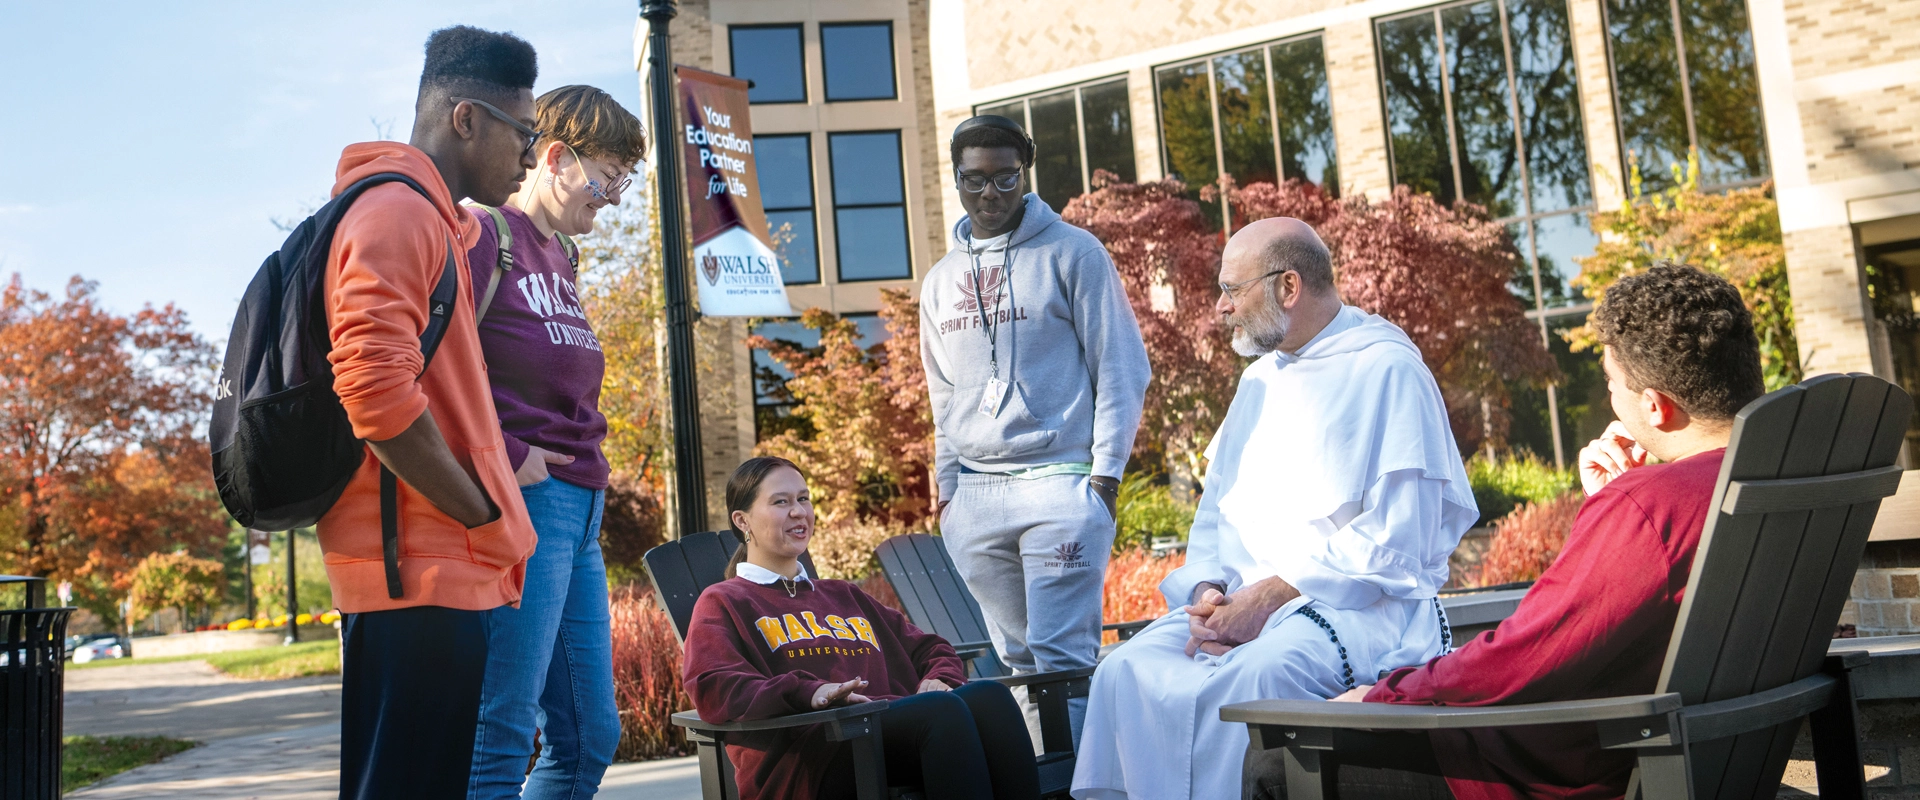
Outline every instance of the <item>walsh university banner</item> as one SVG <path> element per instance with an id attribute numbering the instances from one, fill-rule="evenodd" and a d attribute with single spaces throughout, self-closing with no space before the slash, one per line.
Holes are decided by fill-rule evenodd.
<path id="1" fill-rule="evenodd" d="M 681 107 L 682 139 L 693 247 L 693 262 L 702 316 L 792 316 L 760 196 L 752 140 L 746 81 L 685 66 L 676 66 Z"/>

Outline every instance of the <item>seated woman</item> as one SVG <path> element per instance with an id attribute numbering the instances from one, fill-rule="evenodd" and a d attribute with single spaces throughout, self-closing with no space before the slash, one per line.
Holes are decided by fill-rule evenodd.
<path id="1" fill-rule="evenodd" d="M 702 720 L 717 723 L 771 718 L 881 698 L 892 702 L 879 716 L 890 784 L 919 783 L 929 800 L 1039 797 L 1037 771 L 1023 716 L 1006 686 L 988 681 L 966 683 L 964 666 L 947 641 L 923 631 L 849 582 L 812 579 L 799 561 L 814 531 L 814 514 L 804 476 L 791 461 L 761 456 L 742 463 L 725 489 L 731 524 L 746 537 L 728 567 L 728 579 L 710 587 L 698 598 L 686 637 L 685 686 Z M 834 798 L 855 796 L 851 747 L 827 740 L 819 726 L 773 731 L 727 747 L 742 798 Z"/>

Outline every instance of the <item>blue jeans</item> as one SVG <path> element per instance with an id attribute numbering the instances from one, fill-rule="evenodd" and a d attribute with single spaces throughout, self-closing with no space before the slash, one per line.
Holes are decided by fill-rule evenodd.
<path id="1" fill-rule="evenodd" d="M 520 608 L 494 608 L 488 621 L 486 666 L 468 794 L 470 800 L 521 797 L 541 800 L 593 798 L 617 747 L 620 731 L 612 684 L 609 601 L 604 564 L 598 539 L 605 494 L 551 478 L 521 489 L 539 540 L 527 563 L 525 585 Z M 531 775 L 525 774 L 537 727 L 542 735 L 539 759 Z"/>

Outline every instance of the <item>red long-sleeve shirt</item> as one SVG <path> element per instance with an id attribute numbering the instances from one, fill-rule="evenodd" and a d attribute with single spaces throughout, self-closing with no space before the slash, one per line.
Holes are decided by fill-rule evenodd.
<path id="1" fill-rule="evenodd" d="M 923 679 L 934 678 L 954 687 L 966 682 L 964 666 L 948 642 L 913 626 L 900 612 L 881 604 L 848 581 L 800 581 L 792 598 L 780 584 L 763 585 L 734 577 L 705 589 L 697 602 L 686 638 L 684 684 L 701 718 L 712 723 L 753 720 L 811 711 L 812 695 L 824 684 L 863 678 L 871 683 L 861 694 L 875 700 L 912 696 Z M 828 741 L 819 725 L 733 738 L 727 748 L 743 800 L 763 797 L 812 800 L 841 744 Z"/>
<path id="2" fill-rule="evenodd" d="M 1506 705 L 1653 693 L 1710 505 L 1725 450 L 1716 450 L 1668 463 L 1629 470 L 1584 502 L 1563 550 L 1508 619 L 1456 650 L 1423 665 L 1394 671 L 1365 697 L 1368 702 L 1462 706 Z M 1436 757 L 1457 798 L 1599 798 L 1623 796 L 1635 761 L 1632 751 L 1600 749 L 1593 724 L 1437 731 L 1429 735 Z"/>

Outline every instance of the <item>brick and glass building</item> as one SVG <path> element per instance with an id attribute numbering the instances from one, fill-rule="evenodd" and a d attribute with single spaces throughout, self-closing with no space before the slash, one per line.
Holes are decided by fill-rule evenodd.
<path id="1" fill-rule="evenodd" d="M 1089 189 L 1099 169 L 1131 181 L 1176 176 L 1197 187 L 1227 173 L 1242 183 L 1300 177 L 1341 195 L 1385 196 L 1401 183 L 1443 199 L 1478 202 L 1510 228 L 1530 272 L 1515 287 L 1568 368 L 1565 385 L 1517 399 L 1513 442 L 1566 461 L 1607 422 L 1604 386 L 1552 333 L 1581 322 L 1591 305 L 1568 284 L 1596 243 L 1590 216 L 1626 199 L 1630 164 L 1639 163 L 1649 189 L 1671 181 L 1666 165 L 1699 153 L 1702 186 L 1718 189 L 1773 183 L 1780 209 L 1804 372 L 1872 372 L 1920 393 L 1920 3 L 1895 0 L 1283 0 L 1264 2 L 933 0 L 688 0 L 674 26 L 675 61 L 753 79 L 753 126 L 769 219 L 791 230 L 787 283 L 796 308 L 819 306 L 856 319 L 873 342 L 886 334 L 873 316 L 882 288 L 911 288 L 947 247 L 947 232 L 962 213 L 951 187 L 947 133 L 969 115 L 994 112 L 1025 122 L 1038 143 L 1032 186 L 1056 208 Z M 702 322 L 705 431 L 712 496 L 758 435 L 778 427 L 785 402 L 776 365 L 740 345 L 742 322 Z M 1884 505 L 1848 617 L 1866 633 L 1920 630 L 1920 477 Z M 805 330 L 783 321 L 757 332 L 806 343 Z M 1920 468 L 1920 419 L 1915 420 L 1902 465 Z"/>

